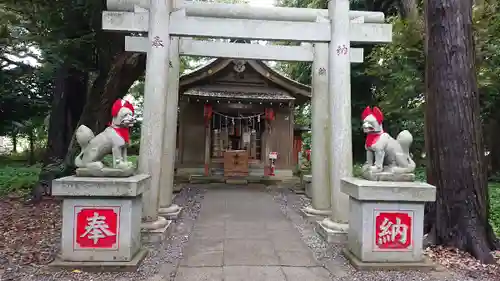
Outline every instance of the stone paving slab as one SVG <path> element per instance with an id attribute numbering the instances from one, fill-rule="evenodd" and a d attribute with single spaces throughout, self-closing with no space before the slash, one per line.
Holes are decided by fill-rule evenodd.
<path id="1" fill-rule="evenodd" d="M 308 247 L 301 239 L 300 234 L 283 214 L 271 195 L 262 190 L 248 189 L 233 189 L 214 189 L 208 190 L 202 203 L 201 210 L 192 231 L 176 276 L 175 281 L 187 280 L 192 281 L 204 280 L 217 281 L 295 281 L 313 280 L 318 281 L 329 280 L 329 272 L 319 264 Z"/>

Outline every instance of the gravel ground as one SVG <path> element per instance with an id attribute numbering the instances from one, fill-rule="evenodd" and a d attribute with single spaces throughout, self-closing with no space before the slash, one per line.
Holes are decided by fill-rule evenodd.
<path id="1" fill-rule="evenodd" d="M 490 275 L 473 272 L 450 270 L 432 272 L 428 273 L 415 271 L 397 272 L 380 271 L 374 272 L 364 272 L 356 271 L 343 256 L 341 252 L 342 247 L 337 245 L 328 245 L 319 235 L 315 233 L 313 223 L 306 220 L 299 213 L 301 208 L 309 204 L 310 200 L 304 196 L 295 194 L 288 189 L 276 189 L 270 188 L 269 191 L 273 196 L 276 202 L 279 203 L 282 211 L 292 222 L 297 230 L 301 233 L 302 238 L 313 252 L 315 256 L 331 273 L 332 280 L 337 281 L 403 281 L 469 281 L 477 280 L 486 281 L 499 281 L 498 277 Z"/>
<path id="2" fill-rule="evenodd" d="M 60 217 L 51 218 L 51 222 L 54 226 L 49 238 L 45 237 L 45 246 L 47 252 L 51 253 L 49 260 L 43 261 L 38 260 L 31 263 L 22 262 L 15 258 L 15 254 L 8 255 L 10 257 L 2 266 L 0 260 L 0 281 L 50 281 L 54 280 L 63 281 L 128 281 L 132 280 L 136 281 L 143 280 L 153 281 L 168 280 L 175 274 L 176 267 L 182 256 L 182 248 L 188 239 L 188 235 L 199 212 L 203 196 L 204 190 L 195 186 L 186 186 L 175 198 L 175 203 L 184 208 L 181 217 L 176 221 L 175 226 L 170 235 L 164 242 L 156 244 L 147 245 L 149 253 L 137 272 L 107 273 L 92 273 L 76 271 L 60 271 L 54 272 L 49 269 L 46 264 L 54 257 L 59 247 L 59 241 Z M 49 212 L 56 214 L 59 210 L 59 203 L 50 205 L 55 211 Z M 0 254 L 4 249 L 5 245 L 0 244 Z M 0 208 L 5 207 L 0 205 Z"/>

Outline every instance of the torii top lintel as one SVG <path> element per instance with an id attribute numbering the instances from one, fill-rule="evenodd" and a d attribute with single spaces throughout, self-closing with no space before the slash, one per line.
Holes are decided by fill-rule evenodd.
<path id="1" fill-rule="evenodd" d="M 256 7 L 238 4 L 217 4 L 189 3 L 171 11 L 169 28 L 164 31 L 174 36 L 185 37 L 230 38 L 265 40 L 279 40 L 313 42 L 331 42 L 331 24 L 326 18 L 327 10 L 274 7 L 270 8 Z M 349 11 L 350 24 L 348 25 L 350 41 L 364 43 L 387 43 L 392 41 L 392 28 L 391 24 L 373 23 L 384 21 L 383 13 L 373 12 Z M 139 0 L 128 0 L 117 6 L 119 11 L 103 11 L 103 29 L 107 30 L 149 32 L 149 11 L 138 7 L 138 5 L 147 5 Z M 134 3 L 134 12 L 128 12 L 122 10 L 130 10 L 130 3 Z M 117 0 L 108 0 L 108 4 L 113 7 L 110 2 Z"/>
<path id="2" fill-rule="evenodd" d="M 190 1 L 187 1 L 180 4 L 176 9 L 186 9 L 187 16 L 210 17 L 241 19 L 277 20 L 286 21 L 315 22 L 318 16 L 328 18 L 328 9 L 322 9 L 303 8 L 281 7 L 253 7 L 246 4 L 203 3 Z M 150 0 L 107 0 L 107 9 L 110 11 L 134 12 L 140 9 L 149 9 L 150 4 Z M 352 19 L 363 17 L 365 23 L 384 23 L 385 19 L 384 13 L 380 12 L 362 11 L 350 11 L 348 16 Z"/>

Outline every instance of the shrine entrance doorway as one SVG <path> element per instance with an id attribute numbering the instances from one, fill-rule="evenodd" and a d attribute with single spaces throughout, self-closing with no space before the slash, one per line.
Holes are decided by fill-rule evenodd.
<path id="1" fill-rule="evenodd" d="M 210 153 L 213 161 L 217 159 L 224 159 L 224 151 L 239 150 L 246 151 L 250 160 L 256 163 L 262 161 L 262 137 L 265 131 L 265 108 L 260 107 L 249 104 L 232 103 L 238 109 L 230 108 L 228 111 L 227 106 L 231 107 L 231 104 L 222 105 L 218 104 L 213 106 L 213 113 L 211 123 L 211 137 Z"/>

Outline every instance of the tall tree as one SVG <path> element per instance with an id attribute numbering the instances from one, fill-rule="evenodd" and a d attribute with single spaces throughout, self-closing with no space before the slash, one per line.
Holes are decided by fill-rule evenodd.
<path id="1" fill-rule="evenodd" d="M 493 263 L 494 259 L 490 253 L 498 244 L 488 220 L 489 207 L 486 175 L 485 171 L 482 132 L 480 117 L 479 98 L 476 78 L 472 23 L 472 0 L 443 0 L 437 1 L 425 0 L 427 58 L 426 65 L 426 124 L 427 136 L 426 143 L 429 159 L 429 181 L 437 186 L 437 198 L 435 216 L 431 231 L 438 244 L 449 245 L 469 252 L 484 263 Z"/>

